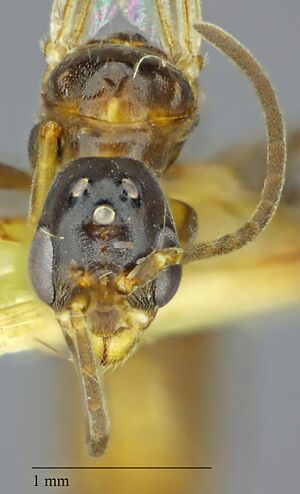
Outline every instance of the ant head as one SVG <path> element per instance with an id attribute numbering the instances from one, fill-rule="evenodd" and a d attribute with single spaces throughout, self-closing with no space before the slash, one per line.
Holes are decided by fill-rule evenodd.
<path id="1" fill-rule="evenodd" d="M 178 242 L 175 226 L 167 203 L 156 176 L 142 163 L 130 159 L 82 158 L 72 162 L 58 174 L 49 191 L 41 217 L 32 243 L 29 268 L 33 285 L 39 297 L 47 304 L 58 310 L 66 308 L 75 292 L 87 290 L 87 279 L 93 279 L 93 285 L 102 284 L 104 278 L 112 280 L 121 273 L 131 271 L 140 260 L 155 251 L 177 246 Z M 151 312 L 156 312 L 157 308 L 166 304 L 176 293 L 181 277 L 181 266 L 170 266 L 147 285 L 140 288 L 130 300 L 136 306 L 146 307 Z"/>

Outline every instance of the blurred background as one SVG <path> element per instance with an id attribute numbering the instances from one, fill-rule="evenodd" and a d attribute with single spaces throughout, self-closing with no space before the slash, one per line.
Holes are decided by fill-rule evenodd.
<path id="1" fill-rule="evenodd" d="M 0 448 L 1 458 L 0 477 L 1 491 L 9 493 L 30 493 L 39 489 L 33 487 L 32 465 L 210 465 L 211 471 L 135 472 L 71 472 L 70 478 L 72 494 L 82 493 L 144 492 L 226 494 L 278 494 L 296 491 L 299 485 L 300 433 L 300 358 L 299 310 L 293 308 L 249 318 L 199 334 L 166 339 L 143 347 L 121 368 L 107 377 L 106 383 L 113 427 L 111 444 L 105 460 L 90 460 L 85 456 L 82 402 L 75 372 L 70 362 L 50 352 L 28 353 L 2 357 L 0 361 L 0 385 L 1 393 Z M 51 1 L 47 0 L 4 0 L 0 9 L 0 50 L 1 70 L 0 93 L 1 122 L 0 143 L 1 161 L 27 169 L 26 147 L 28 135 L 38 112 L 40 82 L 44 67 L 38 41 L 47 34 Z M 299 55 L 300 13 L 298 0 L 225 0 L 204 0 L 203 5 L 203 19 L 220 25 L 237 37 L 257 56 L 276 87 L 289 128 L 299 125 L 300 105 L 299 101 L 300 63 Z M 255 142 L 263 137 L 263 121 L 255 98 L 244 79 L 230 64 L 204 43 L 201 51 L 208 56 L 200 81 L 203 92 L 200 124 L 185 147 L 181 161 L 204 159 L 236 145 Z M 121 27 L 123 21 L 118 20 L 112 31 Z"/>

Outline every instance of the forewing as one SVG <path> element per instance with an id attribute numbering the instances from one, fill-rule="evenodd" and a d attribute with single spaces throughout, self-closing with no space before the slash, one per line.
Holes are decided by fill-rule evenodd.
<path id="1" fill-rule="evenodd" d="M 95 37 L 99 30 L 112 19 L 119 9 L 133 26 L 139 29 L 151 41 L 155 43 L 159 42 L 174 63 L 192 80 L 198 75 L 202 60 L 199 56 L 201 37 L 193 26 L 202 20 L 200 0 L 54 0 L 52 10 L 50 24 L 50 40 L 45 44 L 44 49 L 47 61 L 50 66 L 56 65 L 69 51 L 85 42 L 89 39 Z"/>
<path id="2" fill-rule="evenodd" d="M 163 48 L 175 64 L 186 74 L 188 78 L 195 79 L 198 75 L 201 64 L 201 59 L 199 56 L 201 37 L 193 26 L 202 20 L 200 0 L 119 0 L 119 4 L 123 13 L 126 18 L 152 41 L 157 43 L 157 39 Z"/>
<path id="3" fill-rule="evenodd" d="M 54 66 L 72 49 L 84 43 L 89 39 L 94 37 L 101 28 L 114 17 L 118 10 L 117 0 L 54 0 L 52 8 L 50 23 L 50 40 L 45 44 L 44 49 L 47 61 L 50 66 Z"/>

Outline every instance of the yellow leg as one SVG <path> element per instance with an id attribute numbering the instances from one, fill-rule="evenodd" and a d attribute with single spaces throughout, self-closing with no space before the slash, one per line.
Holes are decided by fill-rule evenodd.
<path id="1" fill-rule="evenodd" d="M 124 294 L 130 294 L 139 287 L 143 286 L 156 278 L 158 274 L 165 270 L 168 266 L 181 264 L 184 251 L 180 248 L 172 247 L 174 248 L 168 248 L 158 251 L 154 251 L 146 257 L 144 258 L 126 275 L 122 273 L 114 282 L 119 291 Z"/>
<path id="2" fill-rule="evenodd" d="M 38 153 L 36 165 L 33 177 L 32 187 L 29 211 L 28 221 L 31 226 L 35 226 L 39 220 L 49 187 L 55 175 L 57 163 L 58 144 L 58 140 L 61 134 L 61 128 L 55 121 L 48 121 L 41 125 L 39 132 L 38 145 Z"/>
<path id="3" fill-rule="evenodd" d="M 0 163 L 0 189 L 9 190 L 26 190 L 30 188 L 31 179 L 29 174 L 23 171 L 6 164 Z"/>

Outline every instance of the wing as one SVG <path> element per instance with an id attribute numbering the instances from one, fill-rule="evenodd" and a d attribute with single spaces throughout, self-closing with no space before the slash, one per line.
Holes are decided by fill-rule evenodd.
<path id="1" fill-rule="evenodd" d="M 47 62 L 50 67 L 54 66 L 72 49 L 82 44 L 91 38 L 95 36 L 98 31 L 114 17 L 118 10 L 118 6 L 116 0 L 54 0 L 53 3 L 50 21 L 50 38 L 43 47 Z"/>
<path id="2" fill-rule="evenodd" d="M 150 41 L 157 42 L 158 39 L 162 47 L 166 52 L 172 61 L 185 73 L 188 78 L 192 80 L 196 78 L 202 65 L 202 59 L 199 55 L 201 37 L 193 26 L 202 20 L 201 11 L 201 0 L 118 0 L 124 15 L 132 25 L 137 27 L 141 32 L 146 34 Z"/>
<path id="3" fill-rule="evenodd" d="M 158 40 L 172 61 L 192 80 L 196 78 L 202 65 L 202 59 L 199 55 L 201 37 L 193 26 L 202 20 L 200 0 L 54 0 L 52 10 L 50 24 L 50 40 L 44 45 L 44 49 L 47 61 L 50 66 L 56 65 L 70 50 L 96 36 L 97 32 L 105 25 L 120 11 L 130 23 L 148 37 L 150 41 L 157 43 Z"/>
<path id="4" fill-rule="evenodd" d="M 44 342 L 47 347 L 54 347 L 60 351 L 64 344 L 59 328 L 51 311 L 37 300 L 30 285 L 27 273 L 27 262 L 31 233 L 26 223 L 25 216 L 7 216 L 7 211 L 14 209 L 18 215 L 23 208 L 22 202 L 28 202 L 30 178 L 26 173 L 0 164 L 0 196 L 3 201 L 1 205 L 0 230 L 0 355 L 8 353 L 41 348 Z M 15 190 L 11 187 L 14 182 Z"/>

